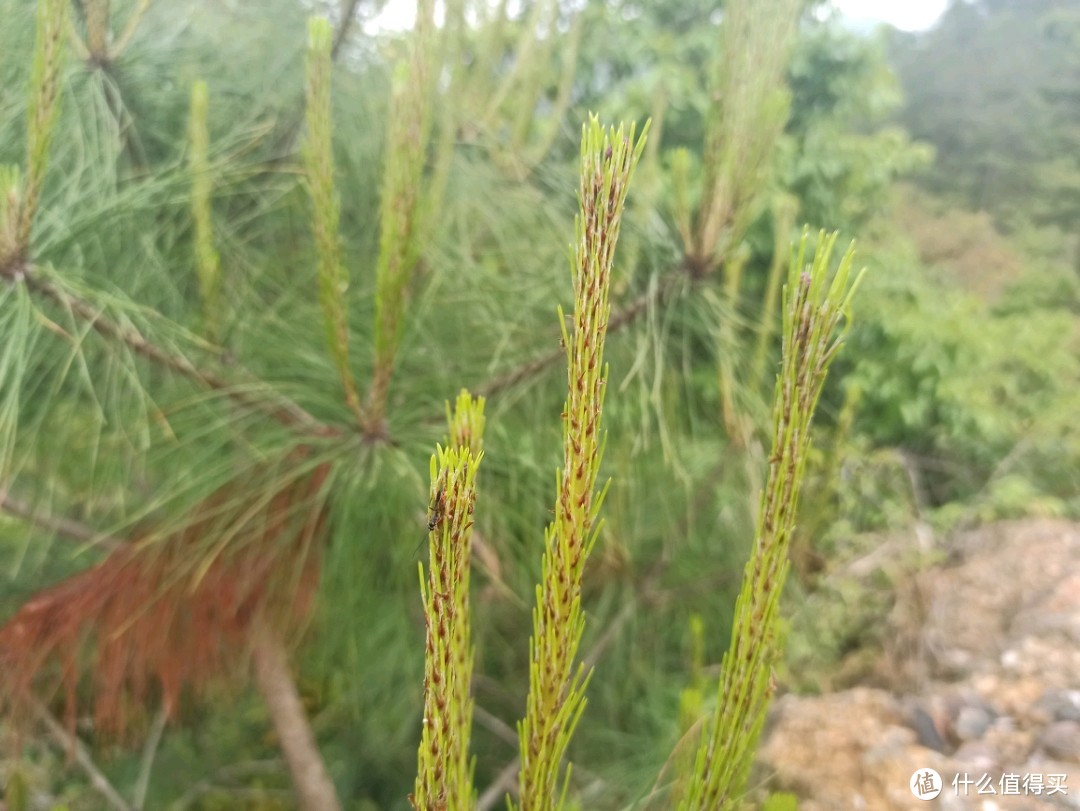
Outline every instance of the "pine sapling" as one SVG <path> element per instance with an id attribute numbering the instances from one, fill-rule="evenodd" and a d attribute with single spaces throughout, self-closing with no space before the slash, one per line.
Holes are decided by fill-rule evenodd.
<path id="1" fill-rule="evenodd" d="M 520 759 L 519 798 L 522 810 L 540 811 L 562 807 L 569 778 L 569 769 L 559 790 L 559 766 L 584 707 L 584 694 L 588 677 L 583 664 L 574 664 L 584 628 L 581 593 L 584 565 L 599 532 L 598 514 L 603 496 L 593 494 L 602 454 L 601 418 L 607 372 L 602 360 L 610 310 L 609 293 L 613 262 L 629 181 L 645 144 L 645 130 L 635 141 L 635 128 L 605 131 L 594 116 L 582 130 L 580 204 L 572 271 L 575 300 L 572 335 L 559 309 L 568 361 L 568 395 L 563 413 L 564 465 L 557 477 L 556 517 L 546 532 L 541 584 L 537 588 L 530 645 L 530 681 L 525 718 L 519 724 Z"/>
<path id="2" fill-rule="evenodd" d="M 849 247 L 829 281 L 830 256 L 837 236 L 820 234 L 812 265 L 804 266 L 808 237 L 805 232 L 791 263 L 784 298 L 781 367 L 775 387 L 773 417 L 773 442 L 766 485 L 761 497 L 755 540 L 736 604 L 730 645 L 722 664 L 717 707 L 698 748 L 687 791 L 677 806 L 682 811 L 714 811 L 738 807 L 774 686 L 772 668 L 782 650 L 779 634 L 779 601 L 789 567 L 788 552 L 809 450 L 811 421 L 829 368 L 837 353 L 849 321 L 849 307 L 861 274 L 852 275 L 853 249 Z"/>
<path id="3" fill-rule="evenodd" d="M 430 463 L 431 487 L 429 510 L 429 571 L 426 579 L 421 563 L 420 580 L 426 627 L 423 730 L 418 753 L 418 772 L 410 803 L 422 811 L 472 808 L 475 804 L 473 781 L 474 761 L 468 756 L 473 708 L 470 692 L 473 664 L 469 594 L 469 582 L 476 475 L 481 458 L 484 398 L 474 400 L 463 390 L 449 419 L 451 446 L 438 448 Z"/>

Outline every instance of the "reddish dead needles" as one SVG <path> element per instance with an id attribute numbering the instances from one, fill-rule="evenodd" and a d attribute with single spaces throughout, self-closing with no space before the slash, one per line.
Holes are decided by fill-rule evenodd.
<path id="1" fill-rule="evenodd" d="M 44 698 L 64 691 L 64 716 L 73 732 L 81 689 L 92 707 L 97 732 L 122 736 L 145 712 L 146 700 L 157 696 L 167 716 L 174 717 L 183 691 L 199 694 L 215 680 L 236 673 L 251 651 L 253 632 L 266 626 L 284 634 L 307 615 L 318 581 L 321 557 L 319 542 L 326 524 L 325 487 L 330 465 L 324 463 L 253 489 L 249 477 L 229 483 L 200 503 L 185 527 L 152 541 L 145 537 L 116 551 L 99 564 L 35 594 L 0 630 L 0 706 L 8 702 L 18 718 L 28 718 L 34 692 Z M 303 450 L 289 458 L 295 463 Z"/>

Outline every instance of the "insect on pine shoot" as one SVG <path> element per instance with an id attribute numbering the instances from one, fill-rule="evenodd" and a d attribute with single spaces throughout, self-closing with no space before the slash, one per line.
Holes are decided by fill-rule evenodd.
<path id="1" fill-rule="evenodd" d="M 444 489 L 440 488 L 436 493 L 434 502 L 430 510 L 431 514 L 428 521 L 427 528 L 429 532 L 433 531 L 438 527 L 442 520 L 443 516 L 443 504 L 445 493 Z"/>
<path id="2" fill-rule="evenodd" d="M 445 507 L 445 479 L 446 471 L 444 470 L 440 475 L 437 484 L 432 505 L 430 507 L 430 514 L 427 527 L 429 532 L 435 531 L 443 519 Z"/>
<path id="3" fill-rule="evenodd" d="M 428 533 L 434 532 L 441 524 L 445 516 L 446 499 L 445 484 L 445 478 L 446 474 L 445 469 L 440 475 L 436 483 L 435 491 L 431 502 L 428 507 L 428 518 L 426 528 Z M 414 554 L 419 551 L 426 538 L 420 541 L 417 546 Z"/>

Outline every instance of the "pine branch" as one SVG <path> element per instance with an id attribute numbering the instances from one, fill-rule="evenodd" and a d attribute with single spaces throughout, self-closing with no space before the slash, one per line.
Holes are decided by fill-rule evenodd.
<path id="1" fill-rule="evenodd" d="M 164 713 L 174 718 L 182 695 L 203 696 L 210 684 L 237 672 L 257 635 L 280 635 L 293 628 L 309 612 L 321 565 L 320 545 L 328 518 L 325 497 L 329 464 L 309 462 L 308 469 L 286 479 L 272 478 L 268 488 L 250 494 L 252 472 L 218 490 L 193 509 L 182 526 L 156 534 L 146 526 L 136 542 L 123 544 L 99 563 L 38 592 L 0 627 L 0 704 L 18 720 L 39 690 L 61 690 L 65 698 L 68 731 L 73 733 L 79 698 L 78 685 L 86 670 L 93 670 L 91 697 L 97 730 L 121 735 L 131 725 L 130 707 L 143 704 L 152 685 L 159 686 Z M 213 545 L 210 556 L 202 549 L 208 542 Z M 291 455 L 295 463 L 307 454 Z"/>
<path id="2" fill-rule="evenodd" d="M 80 543 L 102 548 L 112 552 L 125 546 L 126 542 L 96 531 L 87 525 L 67 518 L 49 515 L 36 511 L 26 503 L 11 496 L 6 491 L 0 490 L 0 510 L 20 519 L 32 525 L 56 534 L 61 537 Z"/>
<path id="3" fill-rule="evenodd" d="M 94 330 L 107 339 L 124 344 L 134 352 L 197 383 L 205 388 L 222 392 L 239 404 L 264 412 L 281 424 L 300 433 L 322 436 L 339 434 L 340 430 L 321 422 L 296 403 L 274 390 L 265 382 L 253 379 L 230 381 L 215 372 L 197 366 L 185 357 L 162 348 L 145 338 L 134 329 L 126 328 L 103 316 L 98 307 L 27 268 L 23 280 L 30 291 L 50 300 L 78 318 L 88 323 Z"/>
<path id="4" fill-rule="evenodd" d="M 657 286 L 632 301 L 609 317 L 607 328 L 608 335 L 634 323 L 637 319 L 651 308 L 664 305 L 683 280 L 683 276 L 673 272 L 666 274 Z M 566 350 L 560 347 L 544 353 L 497 377 L 477 389 L 485 396 L 490 397 L 515 386 L 543 372 L 566 357 Z"/>
<path id="5" fill-rule="evenodd" d="M 109 0 L 82 0 L 81 5 L 87 30 L 86 47 L 90 54 L 90 64 L 103 67 L 108 64 L 110 58 L 108 44 L 110 32 L 109 28 L 110 6 Z"/>
<path id="6" fill-rule="evenodd" d="M 39 203 L 49 156 L 49 150 L 59 105 L 61 77 L 64 53 L 62 33 L 66 26 L 68 7 L 67 0 L 39 0 L 37 6 L 36 29 L 26 126 L 26 164 L 21 183 L 19 173 L 7 167 L 0 175 L 0 249 L 0 277 L 19 282 L 26 274 L 33 224 Z"/>
<path id="7" fill-rule="evenodd" d="M 134 36 L 143 17 L 150 5 L 150 0 L 139 0 L 137 7 L 133 10 L 125 26 L 117 37 L 109 50 L 109 61 L 115 61 L 127 47 Z"/>
<path id="8" fill-rule="evenodd" d="M 336 60 L 337 57 L 346 40 L 354 20 L 357 7 L 359 6 L 359 0 L 343 0 L 342 12 L 342 16 L 333 37 L 333 42 L 331 50 L 331 60 Z"/>
<path id="9" fill-rule="evenodd" d="M 772 157 L 788 115 L 791 94 L 785 84 L 784 74 L 800 11 L 800 0 L 731 0 L 725 5 L 713 91 L 716 101 L 710 111 L 703 154 L 701 201 L 691 243 L 683 246 L 698 271 L 707 274 L 719 266 L 718 258 L 740 242 L 759 211 L 768 183 Z"/>
<path id="10" fill-rule="evenodd" d="M 85 63 L 87 70 L 97 71 L 113 85 L 104 95 L 105 104 L 115 121 L 125 151 L 134 166 L 141 170 L 147 167 L 147 158 L 136 127 L 122 98 L 114 63 L 128 46 L 135 35 L 150 4 L 150 0 L 138 0 L 138 5 L 133 10 L 120 34 L 110 42 L 111 33 L 112 11 L 110 0 L 82 0 L 77 5 L 81 8 L 86 31 L 85 41 L 79 34 L 69 17 L 66 27 L 69 41 L 78 58 Z"/>
<path id="11" fill-rule="evenodd" d="M 616 640 L 623 627 L 633 617 L 638 604 L 638 599 L 630 599 L 622 607 L 582 659 L 583 666 L 588 670 L 594 669 L 608 648 Z M 520 764 L 520 756 L 516 756 L 507 763 L 479 796 L 475 811 L 489 811 L 502 801 L 507 792 L 516 789 L 516 779 Z M 651 593 L 667 569 L 667 560 L 661 560 L 648 571 L 635 586 L 634 593 L 638 595 Z M 484 724 L 502 737 L 498 730 L 492 729 L 493 724 Z M 480 713 L 480 708 L 476 707 L 478 718 Z M 504 726 L 498 719 L 493 719 Z"/>
<path id="12" fill-rule="evenodd" d="M 37 29 L 31 83 L 31 101 L 28 112 L 26 181 L 20 210 L 15 250 L 23 256 L 28 256 L 33 221 L 36 214 L 47 166 L 53 130 L 59 106 L 60 76 L 63 65 L 63 34 L 66 24 L 68 3 L 64 0 L 38 0 Z"/>
<path id="13" fill-rule="evenodd" d="M 298 690 L 289 669 L 287 654 L 279 637 L 272 630 L 264 628 L 259 631 L 252 651 L 256 683 L 260 693 L 267 706 L 292 779 L 301 811 L 340 811 L 341 805 L 320 754 Z"/>

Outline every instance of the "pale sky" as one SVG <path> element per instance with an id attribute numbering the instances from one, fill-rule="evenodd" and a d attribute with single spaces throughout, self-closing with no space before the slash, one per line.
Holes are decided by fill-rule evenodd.
<path id="1" fill-rule="evenodd" d="M 846 16 L 859 21 L 878 21 L 885 22 L 904 30 L 921 30 L 930 27 L 945 10 L 948 0 L 833 0 L 833 4 Z"/>
<path id="2" fill-rule="evenodd" d="M 832 4 L 845 16 L 860 23 L 873 22 L 885 22 L 904 30 L 923 30 L 933 25 L 946 8 L 948 0 L 832 0 Z M 388 28 L 398 30 L 410 27 L 415 16 L 416 0 L 389 0 L 381 14 L 369 24 L 369 31 Z"/>

